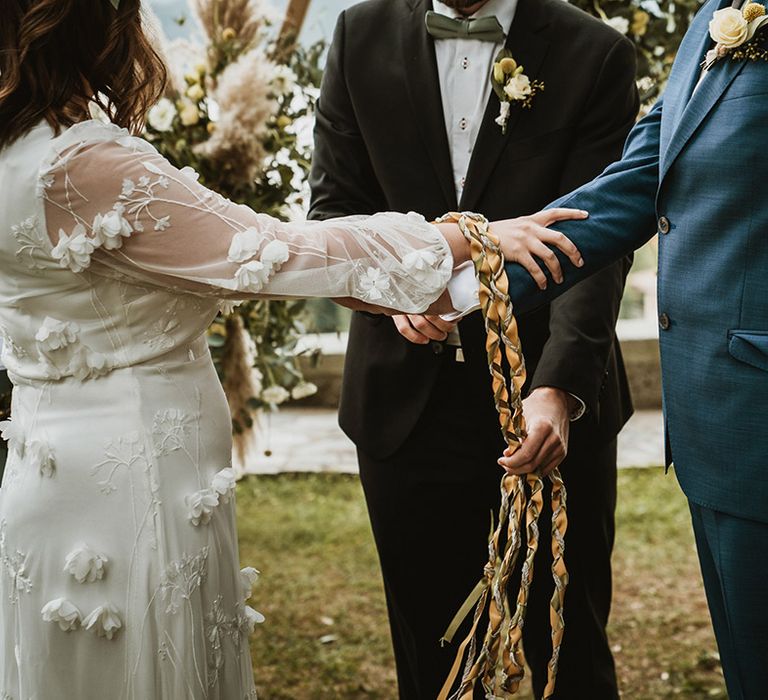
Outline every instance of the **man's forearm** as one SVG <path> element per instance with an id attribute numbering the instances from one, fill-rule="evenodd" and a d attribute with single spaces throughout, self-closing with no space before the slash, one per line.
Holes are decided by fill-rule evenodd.
<path id="1" fill-rule="evenodd" d="M 656 232 L 655 202 L 659 183 L 659 133 L 662 105 L 660 101 L 650 114 L 633 129 L 621 160 L 610 166 L 597 179 L 555 202 L 549 207 L 566 207 L 587 210 L 591 217 L 581 221 L 564 221 L 557 224 L 557 229 L 573 241 L 582 254 L 585 264 L 582 268 L 575 268 L 557 250 L 565 276 L 563 284 L 549 283 L 546 290 L 540 290 L 526 271 L 517 264 L 507 264 L 510 295 L 517 311 L 523 313 L 552 300 L 580 281 L 627 255 L 647 242 Z"/>

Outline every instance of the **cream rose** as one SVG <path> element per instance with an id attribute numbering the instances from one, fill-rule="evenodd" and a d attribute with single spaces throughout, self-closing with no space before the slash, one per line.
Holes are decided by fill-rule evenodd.
<path id="1" fill-rule="evenodd" d="M 504 89 L 505 94 L 512 100 L 523 100 L 532 94 L 532 89 L 529 77 L 521 73 L 510 78 Z"/>
<path id="2" fill-rule="evenodd" d="M 740 10 L 733 8 L 726 8 L 715 12 L 709 26 L 710 34 L 711 38 L 717 43 L 728 49 L 733 49 L 743 44 L 748 37 L 749 27 Z"/>

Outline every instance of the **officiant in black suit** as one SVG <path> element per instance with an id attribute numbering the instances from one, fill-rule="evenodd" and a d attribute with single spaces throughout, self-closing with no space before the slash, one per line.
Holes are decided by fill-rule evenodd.
<path id="1" fill-rule="evenodd" d="M 560 0 L 368 0 L 341 13 L 331 47 L 318 106 L 310 217 L 317 219 L 387 210 L 416 211 L 433 218 L 451 210 L 476 210 L 492 220 L 528 215 L 594 177 L 618 156 L 638 112 L 634 46 L 611 28 Z M 482 574 L 491 514 L 499 505 L 501 439 L 491 394 L 481 314 L 471 313 L 456 326 L 439 318 L 374 316 L 356 313 L 351 324 L 339 423 L 358 447 L 360 471 L 383 572 L 401 699 L 434 700 L 455 655 L 455 646 L 440 647 L 439 640 L 449 621 Z M 518 319 L 528 370 L 525 409 L 536 460 L 544 470 L 560 463 L 570 497 L 566 561 L 571 576 L 556 698 L 606 700 L 618 697 L 614 665 L 605 630 L 611 602 L 611 569 L 616 491 L 616 436 L 633 410 L 614 329 L 630 261 L 626 260 L 581 283 L 547 307 Z M 541 697 L 550 653 L 548 607 L 552 589 L 548 535 L 543 533 L 523 641 L 537 697 Z M 501 102 L 490 86 L 493 62 L 506 47 L 529 80 L 545 84 L 526 108 L 512 101 L 504 130 Z"/>

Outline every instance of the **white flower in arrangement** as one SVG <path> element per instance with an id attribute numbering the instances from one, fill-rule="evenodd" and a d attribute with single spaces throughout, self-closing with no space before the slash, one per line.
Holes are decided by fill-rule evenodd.
<path id="1" fill-rule="evenodd" d="M 95 241 L 97 245 L 103 246 L 106 250 L 114 250 L 120 248 L 123 242 L 122 238 L 129 238 L 133 232 L 133 228 L 123 214 L 124 209 L 120 206 L 118 206 L 106 214 L 97 214 L 94 219 L 92 227 Z M 126 186 L 126 181 L 123 184 L 123 194 L 125 194 Z"/>
<path id="2" fill-rule="evenodd" d="M 118 610 L 112 604 L 105 604 L 94 609 L 83 621 L 83 628 L 109 640 L 112 640 L 115 634 L 122 628 L 123 624 Z"/>
<path id="3" fill-rule="evenodd" d="M 148 117 L 148 123 L 151 128 L 159 132 L 165 132 L 171 130 L 176 113 L 176 109 L 173 103 L 170 99 L 163 97 L 149 110 Z"/>
<path id="4" fill-rule="evenodd" d="M 250 636 L 255 630 L 256 625 L 261 624 L 265 621 L 265 617 L 260 613 L 251 607 L 246 605 L 243 610 L 243 615 L 241 620 L 241 624 L 244 631 Z"/>
<path id="5" fill-rule="evenodd" d="M 727 49 L 736 48 L 745 42 L 749 35 L 749 24 L 743 15 L 741 10 L 732 7 L 728 7 L 715 12 L 709 26 L 710 36 L 716 43 Z"/>
<path id="6" fill-rule="evenodd" d="M 41 475 L 48 478 L 52 477 L 55 471 L 55 460 L 53 454 L 48 445 L 38 440 L 30 440 L 25 446 L 25 457 L 29 462 L 31 467 L 37 469 Z"/>
<path id="7" fill-rule="evenodd" d="M 187 98 L 181 100 L 179 111 L 179 117 L 183 126 L 193 126 L 199 123 L 200 119 L 200 113 L 196 104 Z"/>
<path id="8" fill-rule="evenodd" d="M 214 509 L 219 505 L 219 496 L 214 490 L 209 488 L 193 493 L 186 498 L 186 503 L 188 507 L 188 517 L 191 523 L 196 526 L 209 523 Z"/>
<path id="9" fill-rule="evenodd" d="M 57 260 L 62 267 L 77 273 L 87 269 L 91 261 L 91 256 L 96 247 L 94 239 L 88 237 L 85 227 L 81 224 L 77 224 L 73 229 L 72 234 L 68 235 L 60 228 L 59 235 L 59 241 L 51 252 L 52 257 Z"/>
<path id="10" fill-rule="evenodd" d="M 281 64 L 275 67 L 271 82 L 277 92 L 284 95 L 292 92 L 298 83 L 298 78 L 295 72 L 288 66 Z"/>
<path id="11" fill-rule="evenodd" d="M 246 567 L 240 570 L 240 578 L 243 594 L 245 600 L 249 599 L 252 595 L 254 587 L 260 575 L 259 571 L 252 567 Z"/>
<path id="12" fill-rule="evenodd" d="M 199 83 L 193 83 L 186 91 L 186 96 L 195 102 L 200 102 L 205 96 L 205 91 Z"/>
<path id="13" fill-rule="evenodd" d="M 278 385 L 274 385 L 268 387 L 261 392 L 261 399 L 266 403 L 274 405 L 280 405 L 289 399 L 291 395 L 284 387 Z"/>
<path id="14" fill-rule="evenodd" d="M 105 572 L 105 566 L 108 562 L 107 558 L 99 554 L 85 544 L 80 544 L 71 552 L 66 557 L 63 571 L 67 574 L 71 574 L 79 583 L 91 583 L 103 579 Z"/>
<path id="15" fill-rule="evenodd" d="M 261 261 L 266 265 L 270 266 L 274 269 L 279 269 L 280 266 L 288 260 L 290 256 L 288 247 L 285 242 L 278 240 L 271 240 L 264 248 L 261 254 Z"/>
<path id="16" fill-rule="evenodd" d="M 384 296 L 384 292 L 390 289 L 390 280 L 387 274 L 381 270 L 376 268 L 368 267 L 360 278 L 360 286 L 368 301 L 374 301 L 381 300 Z"/>
<path id="17" fill-rule="evenodd" d="M 504 88 L 505 93 L 512 101 L 523 100 L 532 94 L 532 88 L 530 80 L 527 75 L 520 73 L 509 78 Z"/>
<path id="18" fill-rule="evenodd" d="M 240 266 L 235 276 L 236 287 L 240 291 L 245 291 L 253 293 L 258 293 L 268 281 L 270 276 L 271 268 L 266 266 L 260 261 L 253 260 Z"/>
<path id="19" fill-rule="evenodd" d="M 35 335 L 35 339 L 40 347 L 44 351 L 53 351 L 62 349 L 77 341 L 79 328 L 76 323 L 61 321 L 50 317 L 45 317 L 43 323 Z"/>
<path id="20" fill-rule="evenodd" d="M 611 27 L 620 33 L 626 35 L 629 31 L 630 27 L 630 23 L 628 19 L 620 16 L 613 17 L 604 19 L 605 24 Z"/>
<path id="21" fill-rule="evenodd" d="M 291 392 L 291 397 L 295 400 L 299 400 L 317 394 L 318 388 L 315 384 L 308 382 L 301 382 L 294 387 Z"/>
<path id="22" fill-rule="evenodd" d="M 255 228 L 249 228 L 244 231 L 236 233 L 232 238 L 228 254 L 228 262 L 244 262 L 254 257 L 259 250 L 263 242 L 263 234 Z"/>
<path id="23" fill-rule="evenodd" d="M 69 601 L 63 598 L 58 598 L 47 603 L 41 610 L 42 617 L 45 622 L 57 623 L 62 631 L 71 631 L 77 629 L 80 624 L 81 618 L 81 614 L 78 608 Z"/>
<path id="24" fill-rule="evenodd" d="M 225 468 L 214 475 L 211 484 L 212 490 L 218 494 L 220 502 L 224 503 L 228 503 L 236 488 L 236 477 L 233 468 Z"/>

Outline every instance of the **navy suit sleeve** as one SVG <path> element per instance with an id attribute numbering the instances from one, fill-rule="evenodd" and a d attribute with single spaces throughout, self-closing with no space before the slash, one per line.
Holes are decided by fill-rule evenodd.
<path id="1" fill-rule="evenodd" d="M 507 265 L 510 295 L 517 313 L 523 313 L 550 301 L 580 281 L 639 248 L 656 233 L 656 216 L 655 201 L 659 183 L 659 146 L 662 100 L 659 100 L 649 114 L 634 127 L 629 136 L 621 159 L 609 167 L 596 179 L 550 205 L 550 207 L 565 207 L 587 210 L 590 215 L 589 219 L 581 221 L 566 221 L 556 224 L 556 228 L 570 238 L 581 251 L 585 264 L 582 268 L 575 268 L 561 253 L 557 253 L 564 271 L 565 281 L 559 285 L 549 279 L 547 290 L 540 290 L 526 270 L 515 262 Z"/>

